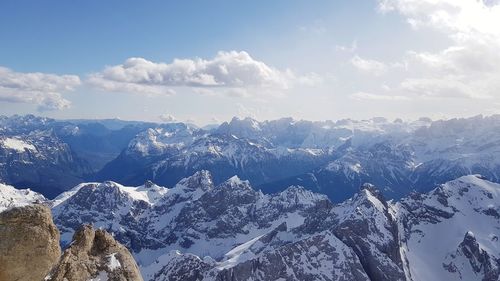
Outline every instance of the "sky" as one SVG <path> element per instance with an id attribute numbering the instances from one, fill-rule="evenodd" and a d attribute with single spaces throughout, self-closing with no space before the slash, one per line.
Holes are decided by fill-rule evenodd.
<path id="1" fill-rule="evenodd" d="M 294 1 L 284 0 L 262 1 L 122 1 L 108 0 L 66 1 L 0 0 L 0 115 L 32 114 L 62 119 L 85 118 L 114 118 L 163 122 L 186 121 L 202 125 L 230 120 L 233 116 L 254 118 L 260 120 L 288 117 L 311 120 L 363 119 L 378 116 L 411 120 L 420 117 L 447 118 L 500 113 L 500 4 L 498 0 L 343 0 Z"/>

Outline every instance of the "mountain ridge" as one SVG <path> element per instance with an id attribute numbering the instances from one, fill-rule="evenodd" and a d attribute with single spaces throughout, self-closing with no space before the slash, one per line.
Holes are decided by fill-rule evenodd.
<path id="1" fill-rule="evenodd" d="M 249 182 L 233 177 L 215 186 L 208 171 L 199 171 L 171 188 L 164 188 L 148 182 L 138 187 L 128 187 L 112 182 L 83 184 L 52 201 L 54 220 L 60 230 L 63 243 L 68 243 L 77 226 L 83 223 L 91 223 L 114 234 L 115 238 L 129 248 L 140 266 L 144 280 L 226 280 L 231 276 L 263 280 L 286 279 L 344 280 L 342 276 L 350 280 L 498 280 L 500 249 L 498 244 L 500 209 L 500 185 L 487 181 L 479 175 L 464 176 L 441 185 L 427 193 L 414 193 L 398 201 L 387 201 L 379 189 L 372 185 L 363 185 L 354 197 L 335 205 L 324 195 L 316 194 L 301 187 L 290 187 L 280 193 L 267 195 L 253 189 Z M 333 265 L 334 271 L 330 271 L 334 260 L 344 261 Z M 308 270 L 310 266 L 324 269 L 314 271 Z"/>

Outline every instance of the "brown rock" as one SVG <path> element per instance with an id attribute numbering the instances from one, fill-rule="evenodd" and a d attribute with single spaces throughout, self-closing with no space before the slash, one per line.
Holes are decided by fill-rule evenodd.
<path id="1" fill-rule="evenodd" d="M 85 281 L 99 276 L 102 279 L 113 281 L 122 281 L 126 280 L 135 281 L 141 281 L 143 280 L 140 274 L 137 264 L 128 250 L 114 239 L 110 234 L 103 230 L 95 230 L 89 225 L 84 225 L 80 230 L 75 233 L 71 246 L 65 250 L 59 262 L 50 273 L 47 280 L 54 281 L 72 280 L 73 281 Z"/>
<path id="2" fill-rule="evenodd" d="M 59 244 L 60 235 L 52 220 L 50 209 L 42 205 L 31 205 L 27 206 L 14 208 L 0 213 L 0 281 L 25 281 L 42 280 L 58 260 L 61 254 L 61 250 Z"/>

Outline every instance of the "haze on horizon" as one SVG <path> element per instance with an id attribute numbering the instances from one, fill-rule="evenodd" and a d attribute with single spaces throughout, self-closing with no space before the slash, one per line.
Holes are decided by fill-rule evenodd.
<path id="1" fill-rule="evenodd" d="M 0 9 L 0 114 L 7 115 L 28 113 L 62 119 L 87 118 L 118 118 L 126 120 L 169 121 L 177 120 L 205 124 L 230 120 L 232 116 L 251 117 L 261 120 L 290 116 L 296 119 L 318 120 L 363 119 L 379 116 L 390 118 L 416 119 L 421 116 L 444 118 L 500 114 L 500 2 L 496 0 L 422 0 L 318 1 L 315 5 L 302 1 L 253 1 L 245 3 L 226 1 L 194 2 L 149 1 L 125 4 L 121 1 L 47 2 L 26 1 L 1 1 Z"/>

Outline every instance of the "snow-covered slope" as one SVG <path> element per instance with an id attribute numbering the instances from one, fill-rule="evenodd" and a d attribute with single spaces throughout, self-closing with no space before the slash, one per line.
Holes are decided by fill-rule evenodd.
<path id="1" fill-rule="evenodd" d="M 1 184 L 0 182 L 0 212 L 12 207 L 18 207 L 28 205 L 36 202 L 41 203 L 48 201 L 44 196 L 29 189 L 17 189 L 9 185 Z"/>
<path id="2" fill-rule="evenodd" d="M 462 177 L 444 184 L 428 194 L 407 198 L 394 205 L 393 212 L 398 217 L 400 229 L 405 231 L 401 237 L 402 243 L 401 251 L 406 258 L 407 274 L 415 280 L 481 280 L 489 275 L 491 281 L 494 275 L 499 279 L 500 244 L 498 240 L 500 235 L 500 185 L 486 181 L 476 176 L 470 176 Z"/>
<path id="3" fill-rule="evenodd" d="M 113 233 L 114 237 L 129 248 L 139 264 L 146 280 L 246 280 L 356 280 L 406 280 L 411 281 L 436 280 L 497 280 L 500 276 L 500 185 L 488 181 L 477 175 L 464 176 L 444 184 L 425 194 L 414 194 L 396 202 L 385 200 L 381 192 L 373 185 L 365 184 L 356 195 L 340 204 L 333 204 L 323 195 L 316 194 L 299 187 L 290 187 L 281 193 L 266 195 L 253 189 L 248 182 L 234 176 L 216 187 L 208 171 L 202 171 L 182 180 L 172 188 L 162 187 L 149 182 L 137 187 L 124 186 L 114 182 L 94 183 L 83 183 L 48 202 L 43 196 L 29 190 L 18 190 L 11 186 L 0 185 L 0 210 L 10 207 L 45 201 L 52 206 L 54 219 L 60 230 L 63 244 L 68 244 L 74 231 L 85 222 Z"/>
<path id="4" fill-rule="evenodd" d="M 375 186 L 367 184 L 352 198 L 340 204 L 332 204 L 325 196 L 313 193 L 301 187 L 291 187 L 280 193 L 267 195 L 254 191 L 248 182 L 232 177 L 216 187 L 208 171 L 202 171 L 180 181 L 172 188 L 159 187 L 149 182 L 138 187 L 128 187 L 112 182 L 82 184 L 55 199 L 52 204 L 55 222 L 61 230 L 63 242 L 68 242 L 75 229 L 82 223 L 91 223 L 109 231 L 133 253 L 146 280 L 244 280 L 383 280 L 499 280 L 500 185 L 486 181 L 478 176 L 465 176 L 449 182 L 426 194 L 414 194 L 398 202 L 387 201 Z"/>

